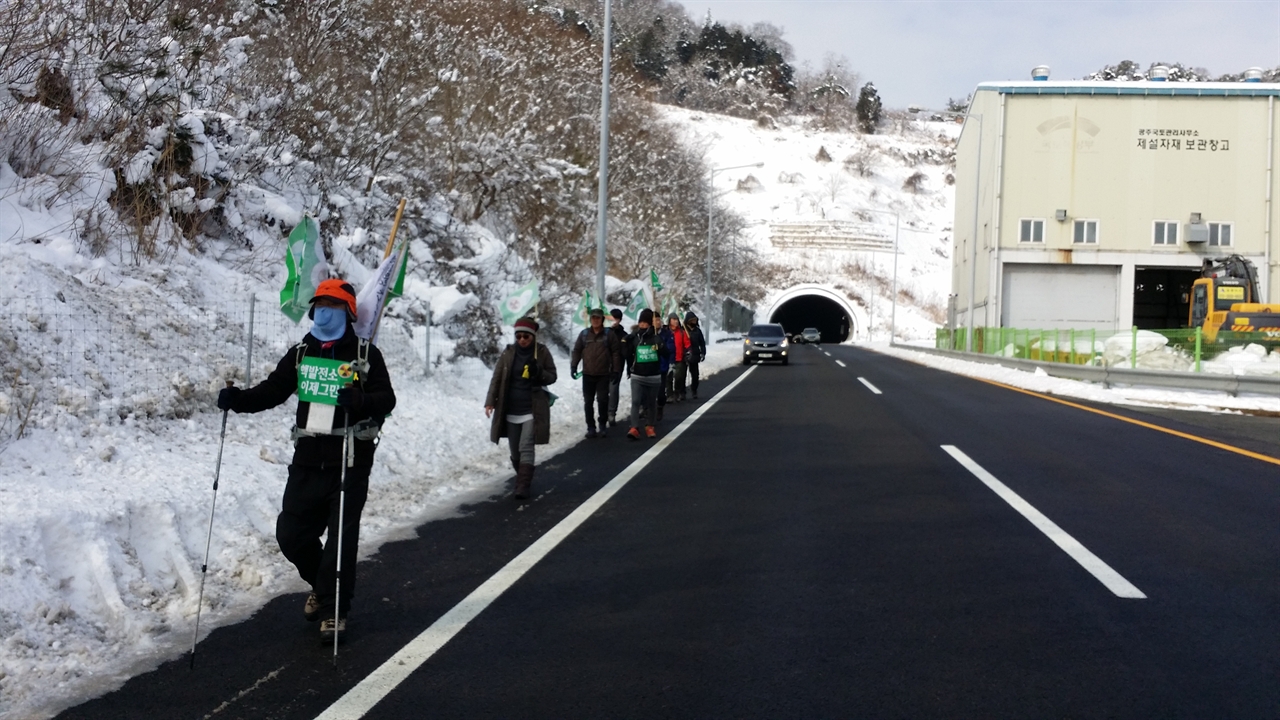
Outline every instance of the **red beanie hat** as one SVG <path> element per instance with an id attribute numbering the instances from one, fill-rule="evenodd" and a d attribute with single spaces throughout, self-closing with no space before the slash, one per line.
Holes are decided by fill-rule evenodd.
<path id="1" fill-rule="evenodd" d="M 522 317 L 514 323 L 515 332 L 528 332 L 536 337 L 539 327 L 536 321 L 529 317 Z"/>

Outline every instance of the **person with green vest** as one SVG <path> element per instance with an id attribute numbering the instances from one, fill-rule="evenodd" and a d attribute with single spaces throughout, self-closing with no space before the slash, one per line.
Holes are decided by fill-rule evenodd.
<path id="1" fill-rule="evenodd" d="M 645 436 L 651 439 L 656 438 L 655 422 L 658 410 L 658 396 L 662 389 L 662 364 L 670 352 L 653 326 L 653 310 L 645 309 L 640 312 L 637 329 L 627 337 L 626 346 L 628 353 L 627 362 L 632 394 L 631 426 L 627 434 L 630 439 L 637 440 L 641 437 L 639 421 L 641 408 L 645 409 Z"/>

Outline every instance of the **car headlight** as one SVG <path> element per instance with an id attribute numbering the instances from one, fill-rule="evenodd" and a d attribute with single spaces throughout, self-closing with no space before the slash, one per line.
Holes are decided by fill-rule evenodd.
<path id="1" fill-rule="evenodd" d="M 744 338 L 744 346 L 750 346 L 752 341 L 748 338 Z"/>
<path id="2" fill-rule="evenodd" d="M 788 340 L 784 338 L 781 343 L 781 347 L 783 348 L 787 348 L 789 344 Z"/>

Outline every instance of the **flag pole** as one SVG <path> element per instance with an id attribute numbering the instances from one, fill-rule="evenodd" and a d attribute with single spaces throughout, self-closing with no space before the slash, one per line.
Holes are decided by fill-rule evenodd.
<path id="1" fill-rule="evenodd" d="M 388 243 L 384 252 L 383 261 L 390 257 L 393 249 L 399 225 L 401 221 L 406 203 L 408 198 L 402 198 L 398 206 L 396 214 L 390 234 Z M 370 343 L 372 343 L 376 337 L 378 328 L 386 306 L 386 299 L 384 298 L 377 312 L 369 337 Z M 402 248 L 401 253 L 406 251 Z M 427 331 L 430 332 L 429 326 Z"/>
<path id="2" fill-rule="evenodd" d="M 387 245 L 384 252 L 383 260 L 390 256 L 393 248 L 399 225 L 401 221 L 405 206 L 408 198 L 402 198 L 399 203 Z"/>

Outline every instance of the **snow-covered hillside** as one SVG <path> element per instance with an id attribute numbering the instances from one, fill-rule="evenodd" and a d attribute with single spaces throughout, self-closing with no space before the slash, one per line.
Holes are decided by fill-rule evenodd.
<path id="1" fill-rule="evenodd" d="M 954 144 L 960 127 L 953 123 L 896 119 L 887 123 L 882 134 L 868 135 L 810 130 L 803 119 L 787 118 L 765 124 L 665 107 L 663 115 L 683 127 L 691 145 L 704 147 L 712 168 L 733 168 L 715 174 L 715 192 L 748 222 L 743 232 L 763 258 L 786 268 L 761 306 L 765 307 L 788 283 L 828 284 L 861 301 L 874 323 L 869 338 L 888 339 L 894 258 L 892 252 L 776 247 L 770 237 L 781 228 L 809 223 L 842 223 L 856 234 L 877 237 L 891 242 L 898 232 L 899 338 L 930 338 L 944 317 L 951 276 L 950 257 L 954 194 Z M 869 339 L 864 328 L 856 339 Z"/>

